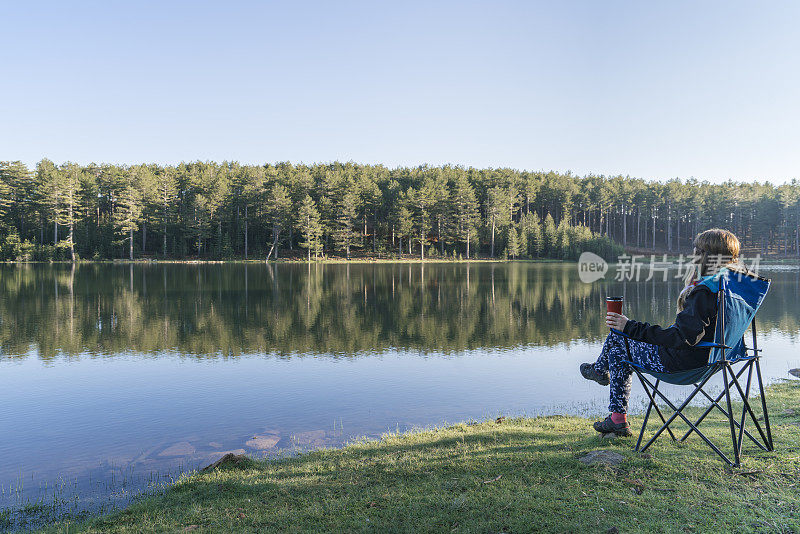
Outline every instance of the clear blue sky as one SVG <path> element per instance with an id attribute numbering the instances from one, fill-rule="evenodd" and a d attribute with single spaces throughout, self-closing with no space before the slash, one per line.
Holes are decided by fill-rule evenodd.
<path id="1" fill-rule="evenodd" d="M 781 182 L 800 175 L 800 2 L 634 2 L 554 0 L 550 2 L 116 2 L 2 2 L 0 9 L 0 160 L 19 159 L 31 165 L 45 156 L 57 162 L 175 163 L 184 160 L 236 160 L 249 163 L 348 160 L 389 165 L 453 164 L 631 175 L 646 178 L 755 179 Z"/>

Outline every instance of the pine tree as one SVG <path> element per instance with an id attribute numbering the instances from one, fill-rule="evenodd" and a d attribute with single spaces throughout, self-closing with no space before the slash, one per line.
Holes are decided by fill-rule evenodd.
<path id="1" fill-rule="evenodd" d="M 406 191 L 405 202 L 410 209 L 414 223 L 415 230 L 419 236 L 420 246 L 420 259 L 424 260 L 424 252 L 427 239 L 427 234 L 430 224 L 430 209 L 434 204 L 437 194 L 437 188 L 431 179 L 425 179 L 419 188 L 410 188 Z"/>
<path id="2" fill-rule="evenodd" d="M 217 226 L 217 257 L 222 255 L 222 218 L 220 212 L 228 193 L 229 185 L 229 179 L 227 170 L 224 166 L 203 163 L 199 165 L 201 170 L 195 176 L 196 178 L 194 184 L 196 192 L 195 199 L 198 208 L 196 224 L 199 238 L 207 238 L 207 242 L 211 240 L 213 226 Z M 200 252 L 200 247 L 198 247 L 198 255 Z"/>
<path id="3" fill-rule="evenodd" d="M 354 225 L 357 215 L 356 204 L 357 200 L 354 194 L 348 189 L 341 198 L 337 206 L 336 226 L 333 235 L 335 244 L 339 250 L 344 250 L 346 254 L 347 259 L 350 259 L 350 252 L 356 237 L 354 230 Z"/>
<path id="4" fill-rule="evenodd" d="M 264 194 L 264 183 L 266 175 L 266 170 L 262 167 L 255 167 L 247 166 L 242 168 L 233 176 L 233 187 L 236 197 L 236 201 L 237 217 L 241 216 L 243 220 L 243 246 L 245 259 L 248 259 L 249 255 L 250 213 L 254 205 L 258 205 Z"/>
<path id="5" fill-rule="evenodd" d="M 134 256 L 134 232 L 138 230 L 138 224 L 140 220 L 142 212 L 142 192 L 140 188 L 141 168 L 134 167 L 129 169 L 121 175 L 121 182 L 119 186 L 116 209 L 114 213 L 114 225 L 117 233 L 123 237 L 127 237 L 129 245 L 129 259 L 132 260 Z"/>
<path id="6" fill-rule="evenodd" d="M 173 217 L 174 208 L 174 204 L 177 194 L 177 182 L 175 178 L 175 169 L 171 167 L 165 167 L 162 171 L 155 174 L 155 187 L 157 194 L 156 201 L 158 205 L 155 218 L 157 223 L 160 223 L 163 235 L 162 252 L 163 257 L 167 256 L 168 227 Z"/>
<path id="7" fill-rule="evenodd" d="M 280 184 L 274 184 L 269 195 L 268 208 L 268 216 L 271 224 L 272 234 L 272 242 L 266 258 L 267 262 L 274 251 L 276 260 L 278 257 L 278 247 L 281 233 L 285 228 L 290 216 L 291 204 L 291 200 L 285 187 Z"/>
<path id="8" fill-rule="evenodd" d="M 79 189 L 78 210 L 83 228 L 82 255 L 87 256 L 98 255 L 98 250 L 102 245 L 99 237 L 101 193 L 99 182 L 102 170 L 99 166 L 92 164 L 82 170 L 80 179 L 81 183 Z"/>
<path id="9" fill-rule="evenodd" d="M 460 242 L 464 243 L 466 250 L 466 258 L 469 259 L 470 255 L 470 242 L 474 239 L 477 234 L 477 226 L 479 219 L 478 203 L 475 196 L 475 191 L 464 174 L 458 174 L 454 181 L 451 201 L 454 207 L 454 212 L 456 219 L 457 236 Z"/>
<path id="10" fill-rule="evenodd" d="M 399 249 L 401 257 L 403 253 L 403 237 L 408 238 L 409 248 L 410 249 L 411 236 L 413 229 L 413 223 L 410 211 L 408 209 L 405 205 L 400 204 L 395 211 L 395 220 L 396 228 L 399 238 Z"/>
<path id="11" fill-rule="evenodd" d="M 300 247 L 307 249 L 308 261 L 311 262 L 311 251 L 314 250 L 316 259 L 322 233 L 322 228 L 320 224 L 320 215 L 311 196 L 306 194 L 300 205 L 298 212 L 297 221 L 298 227 L 300 228 L 303 239 L 300 243 Z"/>
<path id="12" fill-rule="evenodd" d="M 507 256 L 515 259 L 519 255 L 519 251 L 518 234 L 517 229 L 514 224 L 510 224 L 507 228 Z"/>
<path id="13" fill-rule="evenodd" d="M 533 211 L 528 221 L 529 248 L 533 257 L 539 257 L 542 253 L 545 246 L 545 242 L 541 222 L 537 213 Z"/>
<path id="14" fill-rule="evenodd" d="M 569 259 L 572 255 L 570 233 L 571 228 L 566 223 L 563 219 L 561 224 L 560 224 L 558 229 L 559 255 L 561 259 Z"/>
<path id="15" fill-rule="evenodd" d="M 544 240 L 544 245 L 543 252 L 545 256 L 554 257 L 558 252 L 558 232 L 552 215 L 548 212 L 547 216 L 545 217 L 543 234 Z"/>
<path id="16" fill-rule="evenodd" d="M 529 223 L 530 218 L 528 214 L 524 215 L 525 227 L 521 223 L 518 231 L 518 247 L 519 255 L 522 256 L 529 257 L 528 235 L 528 231 L 526 227 Z"/>
<path id="17" fill-rule="evenodd" d="M 8 168 L 8 162 L 0 162 L 0 219 L 4 219 L 13 204 L 13 177 Z"/>
<path id="18" fill-rule="evenodd" d="M 70 258 L 73 263 L 76 259 L 74 241 L 74 230 L 75 224 L 78 214 L 78 208 L 81 184 L 81 177 L 82 171 L 81 167 L 73 163 L 67 163 L 62 166 L 61 172 L 63 177 L 63 202 L 64 208 L 61 212 L 62 219 L 60 222 L 68 228 L 68 236 L 67 240 L 70 251 Z"/>
<path id="19" fill-rule="evenodd" d="M 488 190 L 487 194 L 486 209 L 486 226 L 490 228 L 491 245 L 490 246 L 490 256 L 494 258 L 495 242 L 495 236 L 497 228 L 503 228 L 511 222 L 511 212 L 513 201 L 509 191 L 505 188 L 498 186 L 494 186 Z"/>
<path id="20" fill-rule="evenodd" d="M 24 163 L 18 161 L 0 162 L 0 220 L 5 219 L 10 226 L 17 228 L 22 239 L 27 238 L 28 224 L 29 220 L 34 213 L 34 209 L 36 202 L 35 188 L 36 182 L 33 175 Z"/>
<path id="21" fill-rule="evenodd" d="M 44 211 L 48 212 L 52 217 L 53 225 L 53 245 L 58 244 L 58 231 L 59 221 L 62 217 L 62 178 L 61 174 L 55 165 L 50 160 L 44 159 L 38 163 L 36 173 L 38 185 L 38 194 L 44 207 Z"/>
<path id="22" fill-rule="evenodd" d="M 358 187 L 361 207 L 363 212 L 363 227 L 364 229 L 362 239 L 366 239 L 368 231 L 368 221 L 371 221 L 372 227 L 372 235 L 371 244 L 373 254 L 376 250 L 378 213 L 382 206 L 383 198 L 380 188 L 374 180 L 374 176 L 370 174 L 361 177 Z M 362 246 L 366 245 L 362 243 Z"/>

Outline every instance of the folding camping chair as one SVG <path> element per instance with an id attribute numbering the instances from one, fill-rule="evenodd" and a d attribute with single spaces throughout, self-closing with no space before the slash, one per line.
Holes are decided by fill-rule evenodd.
<path id="1" fill-rule="evenodd" d="M 729 465 L 739 467 L 743 436 L 747 437 L 763 450 L 772 451 L 773 445 L 759 361 L 761 349 L 757 348 L 755 316 L 769 288 L 770 280 L 721 268 L 718 274 L 704 278 L 700 281 L 718 294 L 718 312 L 714 342 L 700 342 L 697 346 L 711 348 L 708 366 L 696 369 L 669 373 L 651 372 L 628 360 L 650 400 L 634 451 L 644 452 L 666 429 L 672 439 L 676 439 L 670 426 L 678 416 L 691 428 L 679 439 L 683 441 L 695 432 Z M 729 421 L 734 459 L 730 460 L 698 427 L 715 407 Z M 678 408 L 658 389 L 660 382 L 678 385 L 695 385 L 694 389 Z M 749 402 L 749 396 L 753 367 L 755 367 L 763 415 L 763 429 Z M 695 422 L 690 421 L 683 411 L 699 392 L 711 403 Z M 663 424 L 642 448 L 641 444 L 650 414 L 654 408 Z M 702 389 L 710 378 L 721 370 L 723 375 L 723 391 L 714 398 Z M 743 403 L 741 416 L 737 422 L 732 409 L 731 390 L 734 385 Z M 656 396 L 663 400 L 674 412 L 667 420 L 656 402 Z M 747 414 L 761 439 L 757 439 L 744 427 Z M 744 335 L 749 325 L 752 333 L 752 347 L 746 347 Z M 746 386 L 742 388 L 738 378 L 747 370 Z M 724 395 L 727 410 L 718 404 Z M 625 346 L 630 361 L 630 349 L 625 335 Z M 734 372 L 733 364 L 743 364 L 739 371 Z M 652 383 L 644 374 L 650 375 L 656 380 Z"/>

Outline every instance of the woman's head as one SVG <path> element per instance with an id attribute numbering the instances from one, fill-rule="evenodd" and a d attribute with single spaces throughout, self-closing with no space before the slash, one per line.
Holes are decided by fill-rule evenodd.
<path id="1" fill-rule="evenodd" d="M 695 252 L 694 250 L 695 260 L 699 266 L 699 275 L 703 276 L 714 273 L 718 269 L 727 265 L 738 263 L 740 251 L 740 243 L 738 239 L 732 232 L 723 229 L 715 228 L 704 231 L 698 234 L 694 241 Z"/>
<path id="2" fill-rule="evenodd" d="M 697 266 L 698 276 L 700 277 L 716 273 L 720 268 L 728 266 L 738 270 L 743 268 L 739 263 L 740 243 L 737 237 L 730 231 L 716 228 L 699 233 L 694 240 L 694 257 L 693 261 Z M 697 280 L 693 284 L 687 285 L 678 296 L 677 303 L 678 313 L 684 309 L 686 299 L 696 287 Z M 687 277 L 689 282 L 693 275 L 690 269 Z"/>

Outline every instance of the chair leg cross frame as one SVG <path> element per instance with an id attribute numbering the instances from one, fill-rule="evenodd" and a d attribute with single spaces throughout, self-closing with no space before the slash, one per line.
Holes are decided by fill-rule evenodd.
<path id="1" fill-rule="evenodd" d="M 743 438 L 745 435 L 762 450 L 773 451 L 773 445 L 758 356 L 747 360 L 739 371 L 735 373 L 731 361 L 724 361 L 716 364 L 722 370 L 724 386 L 723 391 L 714 398 L 702 389 L 716 372 L 711 373 L 699 383 L 692 384 L 696 387 L 678 408 L 658 389 L 660 381 L 651 382 L 639 369 L 633 368 L 649 399 L 640 433 L 634 451 L 643 452 L 666 430 L 672 439 L 676 440 L 670 426 L 679 416 L 690 428 L 679 440 L 683 441 L 694 432 L 704 440 L 707 445 L 728 464 L 735 467 L 739 466 Z M 725 455 L 698 427 L 716 407 L 729 421 L 734 460 Z M 753 366 L 756 370 L 764 422 L 763 429 L 749 402 L 749 395 Z M 694 423 L 682 412 L 699 392 L 712 403 Z M 661 426 L 643 447 L 641 444 L 652 409 L 656 411 L 662 422 Z M 731 387 L 735 387 L 743 404 L 741 417 L 737 420 L 733 413 L 731 401 Z M 674 412 L 669 418 L 665 418 L 656 401 L 657 396 Z M 748 414 L 761 440 L 745 429 L 745 423 Z M 747 381 L 744 390 L 741 386 L 738 379 L 747 370 Z M 724 395 L 727 410 L 719 404 Z"/>

